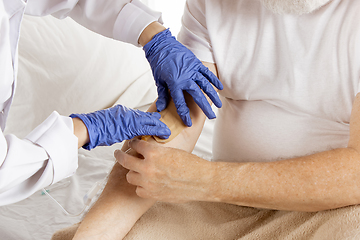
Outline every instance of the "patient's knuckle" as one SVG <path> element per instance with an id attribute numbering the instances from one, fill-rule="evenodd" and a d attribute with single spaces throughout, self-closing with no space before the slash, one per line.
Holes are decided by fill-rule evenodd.
<path id="1" fill-rule="evenodd" d="M 147 156 L 149 161 L 150 160 L 151 162 L 151 160 L 156 159 L 157 153 L 157 152 L 156 148 L 153 148 L 149 150 Z"/>
<path id="2" fill-rule="evenodd" d="M 154 166 L 149 166 L 147 170 L 146 175 L 149 180 L 153 180 L 157 178 L 158 178 L 159 174 L 159 170 Z"/>

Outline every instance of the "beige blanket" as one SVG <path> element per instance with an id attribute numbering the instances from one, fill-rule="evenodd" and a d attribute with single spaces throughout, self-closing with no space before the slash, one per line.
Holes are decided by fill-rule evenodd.
<path id="1" fill-rule="evenodd" d="M 140 218 L 125 239 L 130 240 L 200 240 L 204 239 L 208 240 L 261 239 L 289 239 L 293 240 L 298 239 L 350 240 L 360 239 L 360 206 L 353 206 L 332 210 L 312 213 L 281 211 L 258 209 L 238 206 L 220 203 L 192 202 L 193 203 L 179 204 L 158 203 Z M 74 225 L 68 228 L 63 229 L 55 233 L 52 240 L 65 240 L 72 239 L 78 225 Z"/>

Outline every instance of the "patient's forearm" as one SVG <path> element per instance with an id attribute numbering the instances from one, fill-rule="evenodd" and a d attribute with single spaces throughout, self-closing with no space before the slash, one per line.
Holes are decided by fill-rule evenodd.
<path id="1" fill-rule="evenodd" d="M 347 148 L 323 152 L 308 156 L 275 162 L 263 163 L 215 163 L 218 169 L 213 180 L 217 182 L 215 193 L 218 201 L 254 207 L 295 211 L 317 211 L 337 208 L 351 205 L 358 204 L 360 199 L 359 188 L 360 179 L 358 174 L 360 170 L 359 163 L 360 156 L 357 151 Z"/>
<path id="2" fill-rule="evenodd" d="M 336 208 L 358 204 L 360 203 L 360 100 L 360 94 L 358 94 L 355 99 L 351 115 L 350 124 L 350 139 L 347 148 L 339 148 L 310 155 L 276 162 L 260 163 L 215 163 L 217 166 L 217 171 L 213 179 L 217 184 L 218 192 L 215 188 L 213 192 L 219 194 L 215 197 L 220 201 L 249 206 L 267 208 L 286 210 L 309 211 L 316 211 Z"/>
<path id="3" fill-rule="evenodd" d="M 74 239 L 96 239 L 101 236 L 106 236 L 110 239 L 122 239 L 130 230 L 135 223 L 155 202 L 155 200 L 149 199 L 144 199 L 137 196 L 135 192 L 136 187 L 129 184 L 126 180 L 126 175 L 128 171 L 116 163 L 110 175 L 109 180 L 103 192 L 98 200 L 93 207 L 85 217 L 80 226 L 76 234 Z M 164 144 L 164 146 L 178 148 L 190 152 L 192 151 L 201 132 L 205 120 L 205 116 L 191 98 L 187 96 L 187 102 L 190 109 L 193 123 L 192 128 L 186 128 L 176 137 L 170 142 Z M 156 111 L 155 103 L 147 111 Z M 125 143 L 122 151 L 127 150 L 127 143 Z M 148 142 L 155 142 L 154 138 L 150 138 Z M 133 152 L 132 154 L 137 154 Z"/>

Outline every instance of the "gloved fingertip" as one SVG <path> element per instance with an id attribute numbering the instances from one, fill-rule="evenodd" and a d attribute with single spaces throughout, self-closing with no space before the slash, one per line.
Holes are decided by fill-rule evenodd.
<path id="1" fill-rule="evenodd" d="M 203 68 L 200 69 L 200 72 L 206 76 L 206 77 L 217 89 L 222 90 L 223 90 L 223 85 L 222 83 L 216 75 L 206 67 L 204 65 Z"/>
<path id="2" fill-rule="evenodd" d="M 166 107 L 166 104 L 162 101 L 158 100 L 156 103 L 157 111 L 159 112 L 163 111 Z"/>
<path id="3" fill-rule="evenodd" d="M 164 130 L 164 134 L 161 135 L 166 136 L 168 136 L 165 138 L 168 138 L 171 134 L 171 130 L 169 128 L 165 128 Z"/>
<path id="4" fill-rule="evenodd" d="M 185 114 L 187 115 L 180 116 L 184 123 L 187 127 L 191 127 L 192 125 L 192 121 L 189 114 Z"/>
<path id="5" fill-rule="evenodd" d="M 217 85 L 215 85 L 217 89 L 222 90 L 223 90 L 224 87 L 222 83 L 219 79 L 217 79 L 216 84 Z"/>
<path id="6" fill-rule="evenodd" d="M 161 135 L 157 137 L 159 137 L 159 138 L 163 139 L 167 139 L 171 136 L 167 135 Z"/>
<path id="7" fill-rule="evenodd" d="M 224 87 L 222 83 L 220 81 L 220 83 L 217 87 L 217 89 L 222 90 L 224 89 Z"/>
<path id="8" fill-rule="evenodd" d="M 157 107 L 157 112 L 162 112 L 165 108 L 166 107 Z"/>
<path id="9" fill-rule="evenodd" d="M 163 128 L 158 131 L 158 135 L 157 136 L 162 139 L 168 139 L 170 137 L 171 133 L 170 129 L 168 128 Z"/>
<path id="10" fill-rule="evenodd" d="M 210 113 L 209 111 L 208 118 L 211 119 L 215 119 L 216 118 L 216 114 L 212 111 Z"/>
<path id="11" fill-rule="evenodd" d="M 159 112 L 154 112 L 153 111 L 152 116 L 158 119 L 162 118 L 161 117 L 161 116 Z"/>
<path id="12" fill-rule="evenodd" d="M 217 108 L 221 108 L 222 107 L 222 103 L 218 94 L 216 91 L 211 91 L 214 89 L 212 88 L 211 88 L 212 90 L 210 91 L 205 91 L 208 96 Z M 202 105 L 207 105 L 210 110 L 211 108 L 210 104 L 207 103 L 207 101 L 206 99 Z"/>
<path id="13" fill-rule="evenodd" d="M 220 99 L 218 99 L 218 100 L 213 102 L 214 104 L 217 108 L 221 108 L 222 107 L 222 103 Z"/>

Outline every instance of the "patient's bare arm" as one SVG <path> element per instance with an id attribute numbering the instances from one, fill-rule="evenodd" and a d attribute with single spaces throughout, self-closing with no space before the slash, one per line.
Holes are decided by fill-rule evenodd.
<path id="1" fill-rule="evenodd" d="M 127 183 L 126 176 L 128 171 L 118 164 L 116 164 L 113 169 L 110 175 L 109 180 L 103 192 L 96 203 L 85 217 L 79 227 L 75 235 L 74 239 L 122 239 L 128 233 L 135 223 L 156 201 L 152 199 L 141 198 L 135 193 L 136 187 Z M 195 103 L 191 97 L 186 96 L 186 100 L 191 112 L 191 116 L 193 124 L 191 128 L 185 128 L 171 141 L 167 143 L 157 143 L 152 137 L 146 141 L 164 146 L 176 148 L 191 152 L 193 149 L 201 132 L 206 117 L 202 111 Z M 156 111 L 155 102 L 147 111 Z M 126 142 L 122 150 L 126 152 L 128 144 Z M 137 153 L 133 152 L 131 154 L 135 155 Z"/>

